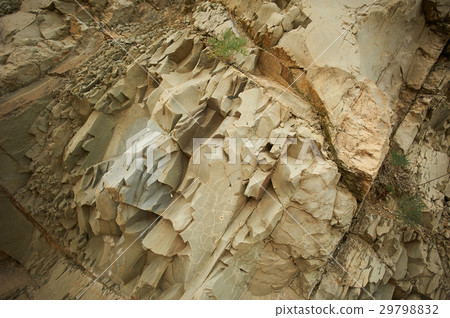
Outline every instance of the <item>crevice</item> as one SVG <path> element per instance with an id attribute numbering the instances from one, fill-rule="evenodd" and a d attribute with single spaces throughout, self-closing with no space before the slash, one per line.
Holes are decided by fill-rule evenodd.
<path id="1" fill-rule="evenodd" d="M 96 279 L 96 276 L 85 268 L 82 264 L 78 262 L 74 255 L 69 251 L 58 243 L 45 228 L 30 215 L 26 210 L 14 197 L 14 196 L 1 185 L 0 186 L 0 193 L 2 193 L 27 220 L 42 234 L 42 236 L 48 245 L 60 255 L 66 259 L 76 268 L 80 270 L 92 279 Z M 99 281 L 103 286 L 107 290 L 122 298 L 117 292 L 116 290 L 108 286 L 104 283 Z"/>

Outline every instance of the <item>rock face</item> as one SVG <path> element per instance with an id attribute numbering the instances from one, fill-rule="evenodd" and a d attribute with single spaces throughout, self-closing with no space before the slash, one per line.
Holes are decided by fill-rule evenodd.
<path id="1" fill-rule="evenodd" d="M 2 138 L 0 157 L 3 161 L 1 186 L 74 260 L 124 298 L 153 299 L 386 299 L 415 297 L 441 299 L 449 297 L 446 251 L 442 249 L 448 239 L 447 214 L 436 205 L 445 205 L 449 198 L 448 173 L 448 66 L 445 56 L 437 61 L 448 39 L 444 31 L 445 5 L 431 1 L 386 1 L 374 6 L 317 1 L 224 1 L 220 4 L 202 1 L 189 16 L 191 25 L 176 20 L 160 22 L 175 24 L 168 29 L 155 22 L 151 31 L 146 21 L 159 15 L 151 5 L 129 0 L 89 1 L 88 7 L 107 28 L 101 48 L 90 50 L 96 33 L 89 25 L 89 14 L 69 1 L 23 1 L 20 11 L 1 17 L 0 89 L 3 94 L 27 85 L 45 75 L 67 77 L 52 95 L 40 87 L 26 87 L 0 100 Z M 395 218 L 395 209 L 382 199 L 372 200 L 374 181 L 391 146 L 398 147 L 416 164 L 411 171 L 429 203 L 424 213 L 423 228 L 443 233 L 435 239 L 424 236 L 422 228 L 409 228 Z M 247 54 L 237 54 L 225 62 L 214 58 L 204 35 L 219 37 L 229 27 L 237 36 L 247 36 Z M 81 287 L 71 289 L 70 298 L 96 297 Z M 10 111 L 11 105 L 33 93 L 40 97 Z M 25 253 L 33 227 L 16 242 Z M 169 16 L 182 7 L 165 7 L 162 0 L 160 9 Z M 67 49 L 78 51 L 59 64 Z M 8 253 L 14 246 L 6 241 L 0 248 Z M 31 268 L 21 255 L 10 255 Z M 19 222 L 5 216 L 5 224 Z M 232 21 L 242 21 L 243 30 Z"/>
<path id="2" fill-rule="evenodd" d="M 0 6 L 0 15 L 5 15 L 13 13 L 19 10 L 22 2 L 22 0 L 5 0 L 7 1 L 3 1 Z"/>
<path id="3" fill-rule="evenodd" d="M 74 40 L 70 35 L 67 23 L 65 22 L 62 14 L 57 11 L 46 11 L 41 13 L 37 11 L 50 5 L 50 1 L 41 1 L 37 2 L 32 5 L 28 1 L 24 1 L 20 11 L 0 17 L 0 31 L 1 45 L 0 52 L 1 56 L 0 67 L 0 95 L 10 92 L 27 85 L 39 79 L 46 74 L 66 55 L 71 51 L 75 44 Z"/>

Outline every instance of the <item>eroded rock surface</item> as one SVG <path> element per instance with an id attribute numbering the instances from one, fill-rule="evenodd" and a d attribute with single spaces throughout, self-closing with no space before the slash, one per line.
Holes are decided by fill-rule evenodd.
<path id="1" fill-rule="evenodd" d="M 68 1 L 23 1 L 20 11 L 0 17 L 0 93 L 12 92 L 46 75 L 64 78 L 53 95 L 37 86 L 38 98 L 12 110 L 11 105 L 31 92 L 28 86 L 0 100 L 5 112 L 1 119 L 1 186 L 53 237 L 67 254 L 123 297 L 145 299 L 336 299 L 449 298 L 447 242 L 449 235 L 447 206 L 449 197 L 448 126 L 448 56 L 442 53 L 449 36 L 442 31 L 449 11 L 438 1 L 381 1 L 377 4 L 312 1 L 225 1 L 221 3 L 200 2 L 192 14 L 168 21 L 183 5 L 165 6 L 162 0 L 159 14 L 153 6 L 135 1 L 88 1 L 87 7 L 108 28 L 97 33 L 87 12 Z M 421 228 L 407 227 L 398 220 L 388 202 L 372 200 L 373 183 L 391 146 L 399 147 L 415 165 L 411 171 L 427 202 Z M 205 36 L 219 36 L 227 29 L 247 38 L 247 54 L 237 54 L 225 62 L 214 58 Z M 96 297 L 84 291 L 85 280 L 71 290 L 69 298 Z M 90 50 L 95 44 L 85 39 L 101 37 L 99 50 Z M 68 50 L 91 56 L 63 58 Z M 31 228 L 22 240 L 30 242 Z"/>

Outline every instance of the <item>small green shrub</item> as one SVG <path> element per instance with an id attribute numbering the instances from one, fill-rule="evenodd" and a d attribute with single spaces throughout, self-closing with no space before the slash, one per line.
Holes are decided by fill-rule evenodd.
<path id="1" fill-rule="evenodd" d="M 408 168 L 410 164 L 406 156 L 399 150 L 393 149 L 384 163 L 380 170 L 375 183 L 375 192 L 377 196 L 377 199 L 384 199 L 388 195 L 396 201 L 397 205 L 397 209 L 395 213 L 398 220 L 409 226 L 414 227 L 420 226 L 422 222 L 422 214 L 425 206 L 413 182 L 411 172 Z"/>
<path id="2" fill-rule="evenodd" d="M 246 55 L 246 48 L 245 50 L 246 40 L 241 37 L 237 37 L 231 29 L 228 29 L 222 34 L 220 39 L 215 37 L 209 37 L 208 42 L 212 47 L 212 54 L 217 58 L 221 59 L 226 60 L 235 54 L 240 53 Z"/>
<path id="3" fill-rule="evenodd" d="M 395 167 L 402 167 L 404 168 L 408 166 L 409 162 L 406 156 L 406 155 L 403 154 L 394 150 L 394 151 L 391 152 L 390 160 L 390 164 Z"/>
<path id="4" fill-rule="evenodd" d="M 389 154 L 388 158 L 380 169 L 377 180 L 377 191 L 381 198 L 385 197 L 389 193 L 396 197 L 398 197 L 413 192 L 411 178 L 411 173 L 408 169 L 409 162 L 406 156 L 398 151 L 394 150 Z"/>
<path id="5" fill-rule="evenodd" d="M 421 199 L 414 195 L 406 195 L 397 199 L 397 204 L 398 208 L 397 215 L 398 213 L 398 218 L 406 224 L 412 226 L 417 226 L 421 224 L 422 212 L 425 206 Z"/>

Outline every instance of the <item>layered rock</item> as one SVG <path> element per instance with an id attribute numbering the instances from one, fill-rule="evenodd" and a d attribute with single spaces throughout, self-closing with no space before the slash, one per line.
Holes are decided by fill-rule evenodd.
<path id="1" fill-rule="evenodd" d="M 67 23 L 64 19 L 64 15 L 57 11 L 37 11 L 49 7 L 51 1 L 42 1 L 31 4 L 29 1 L 24 1 L 20 11 L 0 17 L 0 27 L 1 31 L 0 36 L 2 44 L 1 50 L 0 83 L 0 95 L 10 92 L 27 85 L 39 79 L 51 71 L 51 69 L 73 49 L 76 43 L 69 32 L 69 28 Z"/>
<path id="2" fill-rule="evenodd" d="M 68 80 L 55 99 L 42 92 L 40 99 L 3 117 L 5 138 L 0 141 L 6 164 L 1 182 L 51 234 L 57 236 L 69 254 L 104 283 L 114 284 L 121 296 L 145 299 L 383 299 L 416 297 L 437 299 L 448 297 L 443 252 L 419 230 L 398 223 L 388 205 L 386 213 L 363 204 L 388 151 L 391 138 L 418 165 L 412 170 L 427 196 L 424 229 L 446 231 L 440 221 L 448 215 L 434 205 L 445 204 L 448 197 L 448 177 L 427 182 L 448 173 L 448 146 L 445 67 L 429 72 L 446 43 L 442 31 L 445 9 L 424 2 L 424 17 L 420 0 L 345 6 L 338 1 L 326 7 L 320 2 L 241 2 L 230 0 L 221 4 L 205 2 L 199 5 L 192 16 L 192 26 L 169 31 L 142 44 L 138 38 L 108 40 L 95 60 L 70 73 L 63 64 L 51 74 L 76 74 L 76 80 Z M 14 45 L 4 49 L 5 70 L 28 43 L 64 43 L 61 37 L 78 26 L 61 18 L 71 16 L 86 21 L 86 12 L 65 1 L 23 1 L 21 11 L 2 17 L 2 39 Z M 227 62 L 215 59 L 203 35 L 217 36 L 230 27 L 236 35 L 245 35 L 232 21 L 238 18 L 248 33 L 247 55 L 237 54 Z M 121 25 L 139 17 L 132 1 L 90 2 L 94 12 L 101 13 L 101 22 L 119 32 Z M 85 291 L 73 289 L 71 297 L 95 297 Z M 115 42 L 132 49 L 131 53 L 121 53 Z M 34 10 L 50 8 L 52 2 L 57 10 L 38 14 Z M 5 93 L 29 82 L 12 87 L 4 81 Z M 49 67 L 29 80 L 34 81 L 48 71 Z M 440 23 L 438 27 L 427 26 L 425 21 Z M 72 32 L 72 36 L 82 36 L 90 33 Z M 439 93 L 444 102 L 436 103 Z"/>

